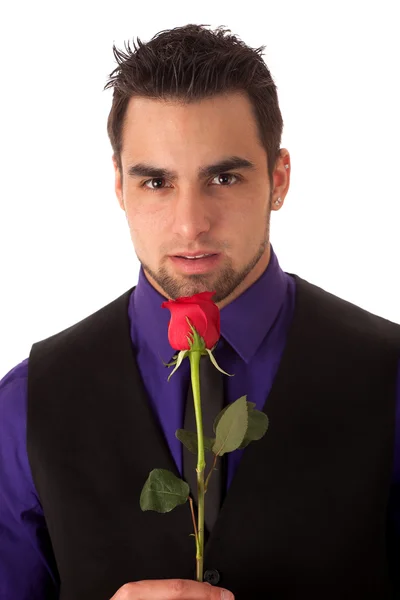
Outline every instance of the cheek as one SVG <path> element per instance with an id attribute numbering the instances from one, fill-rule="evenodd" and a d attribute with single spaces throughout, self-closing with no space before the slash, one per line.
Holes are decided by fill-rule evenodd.
<path id="1" fill-rule="evenodd" d="M 139 224 L 137 228 L 142 227 L 147 228 L 152 226 L 157 227 L 165 211 L 165 203 L 162 203 L 158 197 L 158 193 L 145 192 L 137 190 L 129 190 L 127 209 L 129 214 L 129 218 L 131 222 L 135 221 Z"/>
<path id="2" fill-rule="evenodd" d="M 158 216 L 148 212 L 136 209 L 134 210 L 128 210 L 127 215 L 131 238 L 134 244 L 136 249 L 148 252 L 159 246 L 163 239 L 163 230 L 161 220 Z"/>

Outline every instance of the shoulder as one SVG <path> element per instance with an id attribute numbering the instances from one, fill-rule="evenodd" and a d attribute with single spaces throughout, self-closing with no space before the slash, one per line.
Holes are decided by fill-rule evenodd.
<path id="1" fill-rule="evenodd" d="M 54 364 L 54 361 L 59 361 L 71 354 L 71 347 L 73 350 L 80 349 L 96 348 L 98 343 L 104 342 L 104 336 L 112 333 L 113 327 L 122 324 L 123 326 L 128 325 L 128 336 L 129 334 L 130 316 L 128 313 L 128 308 L 136 286 L 124 293 L 104 306 L 65 329 L 58 332 L 46 338 L 33 343 L 29 359 L 30 365 L 34 364 L 36 369 L 37 365 L 38 350 L 40 350 L 40 361 L 47 365 Z"/>
<path id="2" fill-rule="evenodd" d="M 17 406 L 22 404 L 27 392 L 28 368 L 28 358 L 26 358 L 10 370 L 0 381 L 0 404 L 2 415 L 1 424 L 9 412 L 14 412 Z"/>
<path id="3" fill-rule="evenodd" d="M 346 336 L 349 342 L 353 341 L 377 344 L 382 344 L 382 346 L 399 352 L 400 358 L 400 324 L 396 323 L 370 312 L 365 309 L 297 276 L 293 275 L 296 282 L 296 296 L 297 300 L 314 321 L 332 331 L 336 331 L 337 335 L 341 337 Z"/>
<path id="4" fill-rule="evenodd" d="M 0 410 L 1 414 L 0 425 L 0 457 L 7 455 L 18 447 L 24 446 L 25 442 L 26 419 L 27 399 L 28 367 L 28 357 L 7 373 L 0 381 Z"/>
<path id="5" fill-rule="evenodd" d="M 27 403 L 28 366 L 28 357 L 7 373 L 0 381 L 0 462 L 1 466 L 0 473 L 0 485 L 2 497 L 10 507 L 16 510 L 16 504 L 26 509 L 37 501 L 27 453 L 26 438 Z"/>

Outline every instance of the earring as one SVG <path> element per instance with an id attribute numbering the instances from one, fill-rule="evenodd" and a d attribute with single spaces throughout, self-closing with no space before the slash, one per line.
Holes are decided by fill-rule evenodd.
<path id="1" fill-rule="evenodd" d="M 280 197 L 273 203 L 276 205 L 280 205 L 281 203 L 282 202 Z"/>

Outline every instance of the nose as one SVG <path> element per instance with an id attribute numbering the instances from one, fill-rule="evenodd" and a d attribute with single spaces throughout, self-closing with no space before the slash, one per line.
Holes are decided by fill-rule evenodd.
<path id="1" fill-rule="evenodd" d="M 173 226 L 173 233 L 178 237 L 189 240 L 193 240 L 199 237 L 202 233 L 207 233 L 210 229 L 212 221 L 211 208 L 211 198 L 207 198 L 205 194 L 201 194 L 199 191 L 187 189 L 178 193 L 172 203 L 173 209 L 173 214 L 172 218 Z"/>

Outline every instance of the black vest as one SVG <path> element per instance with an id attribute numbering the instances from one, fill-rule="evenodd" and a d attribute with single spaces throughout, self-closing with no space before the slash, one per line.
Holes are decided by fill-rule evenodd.
<path id="1" fill-rule="evenodd" d="M 386 599 L 392 597 L 387 558 L 386 516 L 393 466 L 396 380 L 400 348 L 400 326 L 365 311 L 295 276 L 297 287 L 295 311 L 281 363 L 264 408 L 270 419 L 270 428 L 262 440 L 247 446 L 205 550 L 205 569 L 216 569 L 220 577 L 218 585 L 232 590 L 237 600 L 291 600 Z M 32 346 L 29 361 L 27 446 L 32 473 L 44 511 L 60 579 L 62 600 L 107 600 L 126 582 L 144 579 L 180 578 L 195 579 L 195 549 L 188 503 L 167 514 L 140 511 L 139 500 L 142 487 L 152 468 L 166 468 L 179 475 L 161 430 L 151 411 L 132 347 L 127 308 L 131 290 L 75 325 Z"/>

